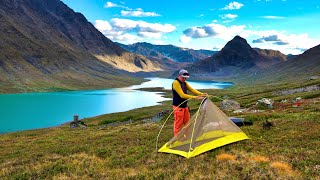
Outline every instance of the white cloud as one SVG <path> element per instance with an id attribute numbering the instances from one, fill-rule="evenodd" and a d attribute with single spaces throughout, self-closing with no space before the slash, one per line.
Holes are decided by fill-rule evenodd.
<path id="1" fill-rule="evenodd" d="M 288 33 L 284 31 L 268 30 L 261 30 L 257 31 L 247 31 L 250 35 L 250 37 L 253 37 L 252 42 L 252 43 L 260 48 L 267 49 L 272 49 L 281 51 L 282 53 L 289 54 L 299 54 L 303 52 L 305 50 L 320 44 L 320 40 L 316 40 L 309 37 L 310 36 L 306 33 L 300 34 L 288 34 Z"/>
<path id="2" fill-rule="evenodd" d="M 183 35 L 180 37 L 180 42 L 185 43 L 187 43 L 191 41 L 191 37 Z"/>
<path id="3" fill-rule="evenodd" d="M 269 19 L 283 19 L 286 17 L 278 16 L 261 16 L 262 18 Z"/>
<path id="4" fill-rule="evenodd" d="M 139 17 L 148 17 L 161 16 L 161 15 L 154 12 L 144 12 L 140 9 L 141 10 L 133 11 L 123 11 L 122 9 L 121 14 L 122 16 L 126 16 Z"/>
<path id="5" fill-rule="evenodd" d="M 123 36 L 124 32 L 124 31 L 117 29 L 118 30 L 113 29 L 113 28 L 108 21 L 98 20 L 95 21 L 95 26 L 99 31 L 110 39 L 115 39 L 112 37 Z"/>
<path id="6" fill-rule="evenodd" d="M 150 23 L 142 21 L 139 21 L 139 25 L 138 23 L 137 28 L 141 31 L 151 32 L 158 33 L 158 32 L 163 33 L 168 33 L 173 31 L 177 28 L 176 27 L 170 24 L 166 24 L 162 25 L 164 24 L 154 23 Z"/>
<path id="7" fill-rule="evenodd" d="M 225 15 L 221 15 L 219 16 L 223 19 L 234 19 L 238 17 L 238 15 L 234 14 L 223 14 Z"/>
<path id="8" fill-rule="evenodd" d="M 207 25 L 200 27 L 192 27 L 187 29 L 183 31 L 184 35 L 191 38 L 199 38 L 214 37 L 218 37 L 224 39 L 228 39 L 242 32 L 245 27 L 246 26 L 230 26 L 229 28 L 223 25 L 219 24 L 207 24 Z"/>
<path id="9" fill-rule="evenodd" d="M 120 6 L 111 2 L 107 2 L 104 6 L 106 8 L 117 7 Z"/>
<path id="10" fill-rule="evenodd" d="M 232 2 L 230 3 L 220 10 L 232 10 L 239 9 L 244 6 L 244 5 L 238 2 Z"/>
<path id="11" fill-rule="evenodd" d="M 124 41 L 128 43 L 134 43 L 138 41 L 142 40 L 142 39 L 135 35 L 129 34 L 127 33 L 122 35 L 116 36 L 112 36 L 110 39 L 117 41 Z"/>
<path id="12" fill-rule="evenodd" d="M 144 21 L 136 21 L 128 19 L 124 19 L 114 18 L 109 21 L 97 20 L 95 22 L 95 27 L 106 36 L 110 39 L 118 41 L 124 41 L 132 43 L 133 41 L 142 40 L 146 38 L 149 39 L 163 39 L 162 35 L 173 31 L 177 28 L 176 27 L 170 24 L 149 23 Z"/>
<path id="13" fill-rule="evenodd" d="M 125 19 L 113 18 L 112 20 L 111 18 L 111 23 L 112 27 L 117 28 L 115 29 L 128 30 L 135 28 L 139 23 L 138 21 L 128 20 L 130 19 Z"/>
<path id="14" fill-rule="evenodd" d="M 96 20 L 95 23 L 95 27 L 100 31 L 111 31 L 112 29 L 112 27 L 108 21 L 98 20 Z"/>
<path id="15" fill-rule="evenodd" d="M 269 35 L 271 36 L 267 36 L 262 38 L 256 39 L 251 42 L 255 43 L 259 43 L 270 42 L 277 42 L 275 43 L 279 45 L 283 45 L 288 44 L 288 41 L 287 43 L 285 39 L 286 38 L 280 37 L 280 35 Z"/>
<path id="16" fill-rule="evenodd" d="M 103 6 L 106 8 L 119 8 L 126 9 L 126 11 L 124 10 L 121 11 L 121 15 L 123 16 L 136 17 L 148 17 L 161 16 L 161 15 L 154 12 L 144 12 L 142 8 L 137 8 L 134 10 L 131 8 L 121 5 L 110 2 L 108 2 Z M 120 2 L 123 4 L 124 4 L 124 2 Z"/>
<path id="17" fill-rule="evenodd" d="M 173 31 L 176 29 L 174 25 L 168 24 L 150 23 L 143 21 L 136 21 L 128 19 L 124 19 L 115 18 L 111 19 L 111 23 L 112 27 L 123 30 L 134 30 L 144 32 L 163 33 L 168 33 Z"/>
<path id="18" fill-rule="evenodd" d="M 285 52 L 291 50 L 299 51 L 303 50 L 308 49 L 319 44 L 320 44 L 320 41 L 316 40 L 310 38 L 307 33 L 301 34 L 288 34 L 284 32 L 282 32 L 274 31 L 273 34 L 264 36 L 261 38 L 255 39 L 251 42 L 256 43 L 264 43 L 265 46 L 268 45 Z M 266 33 L 262 33 L 260 34 L 264 34 Z"/>
<path id="19" fill-rule="evenodd" d="M 103 34 L 109 37 L 121 36 L 124 35 L 125 32 L 123 31 L 117 31 L 113 30 L 111 31 L 102 31 Z"/>
<path id="20" fill-rule="evenodd" d="M 111 2 L 107 2 L 104 6 L 106 8 L 121 8 L 129 10 L 131 10 L 131 9 L 125 6 L 119 5 Z"/>
<path id="21" fill-rule="evenodd" d="M 161 33 L 147 32 L 138 32 L 138 35 L 145 38 L 154 38 L 159 39 L 163 36 L 162 35 Z"/>

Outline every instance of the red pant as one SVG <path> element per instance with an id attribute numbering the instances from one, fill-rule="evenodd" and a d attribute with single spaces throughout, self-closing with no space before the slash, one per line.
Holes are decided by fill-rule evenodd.
<path id="1" fill-rule="evenodd" d="M 173 109 L 175 109 L 174 114 L 174 136 L 176 136 L 182 127 L 190 120 L 190 116 L 189 109 L 188 107 L 184 108 L 180 108 L 178 107 L 177 109 L 177 106 L 173 106 Z"/>

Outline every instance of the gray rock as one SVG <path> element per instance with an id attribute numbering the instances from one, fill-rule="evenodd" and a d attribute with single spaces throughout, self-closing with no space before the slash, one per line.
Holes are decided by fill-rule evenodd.
<path id="1" fill-rule="evenodd" d="M 313 80 L 320 79 L 320 76 L 312 76 L 308 79 Z"/>
<path id="2" fill-rule="evenodd" d="M 295 102 L 298 102 L 302 100 L 302 98 L 301 97 L 297 97 L 296 98 L 295 97 L 293 101 Z"/>
<path id="3" fill-rule="evenodd" d="M 256 104 L 256 105 L 265 107 L 272 108 L 273 106 L 274 101 L 271 99 L 265 98 L 261 98 L 263 99 L 258 100 Z"/>

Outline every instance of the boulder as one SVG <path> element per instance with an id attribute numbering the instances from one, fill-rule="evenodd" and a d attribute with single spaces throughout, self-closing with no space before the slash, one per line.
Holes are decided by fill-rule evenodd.
<path id="1" fill-rule="evenodd" d="M 271 99 L 265 98 L 261 98 L 263 99 L 258 100 L 256 104 L 258 106 L 266 107 L 270 108 L 274 107 L 273 106 L 274 101 Z"/>
<path id="2" fill-rule="evenodd" d="M 298 102 L 302 100 L 302 98 L 300 97 L 296 97 L 292 100 L 295 102 Z"/>

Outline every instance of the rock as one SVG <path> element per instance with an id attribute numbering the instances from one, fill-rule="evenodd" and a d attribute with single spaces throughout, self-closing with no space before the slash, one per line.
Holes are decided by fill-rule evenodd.
<path id="1" fill-rule="evenodd" d="M 296 97 L 296 99 L 295 97 L 293 101 L 296 102 L 301 101 L 303 99 L 300 97 Z"/>
<path id="2" fill-rule="evenodd" d="M 259 100 L 258 100 L 256 104 L 257 106 L 261 106 L 265 107 L 272 108 L 273 106 L 274 101 L 271 99 L 263 98 Z"/>
<path id="3" fill-rule="evenodd" d="M 224 110 L 230 111 L 232 110 L 236 110 L 240 109 L 240 104 L 238 102 L 231 100 L 227 99 L 229 100 L 223 100 L 221 103 L 221 108 Z"/>
<path id="4" fill-rule="evenodd" d="M 312 76 L 308 79 L 313 80 L 320 79 L 320 76 Z"/>

